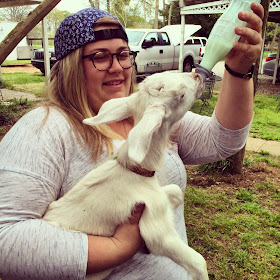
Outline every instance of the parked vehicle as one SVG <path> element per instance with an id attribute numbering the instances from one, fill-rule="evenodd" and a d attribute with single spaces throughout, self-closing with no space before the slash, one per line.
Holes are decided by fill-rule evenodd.
<path id="1" fill-rule="evenodd" d="M 201 46 L 201 56 L 203 56 L 205 52 L 205 47 L 207 42 L 207 38 L 205 37 L 190 37 L 190 39 L 189 37 L 185 43 L 185 45 L 200 44 Z"/>
<path id="2" fill-rule="evenodd" d="M 136 69 L 138 76 L 169 70 L 178 70 L 179 65 L 180 43 L 180 33 L 181 25 L 176 26 L 167 26 L 161 29 L 126 29 L 129 41 L 130 50 L 137 52 L 136 61 Z M 202 61 L 201 53 L 204 43 L 204 37 L 189 37 L 202 27 L 199 25 L 187 25 L 188 29 L 183 52 L 183 72 L 191 72 L 195 65 Z M 32 65 L 39 69 L 43 73 L 45 73 L 44 64 L 44 49 L 35 49 L 31 61 Z M 49 49 L 50 55 L 50 68 L 56 63 L 56 60 L 53 47 Z"/>
<path id="3" fill-rule="evenodd" d="M 178 70 L 179 65 L 180 43 L 181 42 L 173 40 L 174 36 L 171 35 L 169 31 L 163 29 L 126 29 L 129 41 L 129 45 L 132 51 L 137 51 L 136 61 L 135 59 L 137 74 L 147 74 L 169 70 Z M 201 62 L 201 43 L 196 44 L 194 43 L 184 45 L 183 54 L 183 72 L 191 72 L 195 65 Z"/>
<path id="4" fill-rule="evenodd" d="M 266 57 L 266 61 L 263 66 L 263 73 L 264 75 L 273 76 L 274 74 L 276 59 L 276 53 L 269 53 L 267 59 Z M 278 65 L 276 77 L 277 80 L 280 80 L 280 62 L 279 60 Z"/>
<path id="5" fill-rule="evenodd" d="M 35 67 L 39 69 L 43 74 L 45 74 L 44 61 L 44 49 L 34 49 L 32 58 L 31 59 L 31 64 Z M 49 48 L 50 58 L 50 69 L 56 63 L 56 59 L 55 55 L 54 48 Z"/>

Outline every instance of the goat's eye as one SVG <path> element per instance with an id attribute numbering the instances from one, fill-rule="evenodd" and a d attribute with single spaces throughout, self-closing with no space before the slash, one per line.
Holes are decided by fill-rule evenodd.
<path id="1" fill-rule="evenodd" d="M 183 97 L 186 95 L 183 94 L 180 96 L 181 100 L 185 98 Z"/>

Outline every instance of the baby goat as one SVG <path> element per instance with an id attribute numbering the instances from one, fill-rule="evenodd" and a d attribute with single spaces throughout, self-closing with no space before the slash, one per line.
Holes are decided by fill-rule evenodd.
<path id="1" fill-rule="evenodd" d="M 134 116 L 135 126 L 130 132 L 128 138 L 118 151 L 116 160 L 109 160 L 89 173 L 71 189 L 68 193 L 58 200 L 51 203 L 43 219 L 66 230 L 79 231 L 92 235 L 107 236 L 113 236 L 117 226 L 128 220 L 136 204 L 146 204 L 139 223 L 140 232 L 150 252 L 155 255 L 166 256 L 189 271 L 195 280 L 204 280 L 208 279 L 206 263 L 202 256 L 183 242 L 175 230 L 173 220 L 173 211 L 182 201 L 183 195 L 179 186 L 172 184 L 161 187 L 154 172 L 160 170 L 163 164 L 164 153 L 173 125 L 180 120 L 191 107 L 195 99 L 199 98 L 203 87 L 201 78 L 199 74 L 189 73 L 163 72 L 147 77 L 139 86 L 139 91 L 127 97 L 112 99 L 104 103 L 97 116 L 84 120 L 84 123 L 94 126 L 126 119 L 130 116 Z M 113 269 L 90 275 L 86 279 L 104 279 Z"/>

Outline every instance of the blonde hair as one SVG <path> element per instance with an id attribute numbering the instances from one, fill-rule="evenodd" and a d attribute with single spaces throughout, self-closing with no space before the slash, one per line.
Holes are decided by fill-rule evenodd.
<path id="1" fill-rule="evenodd" d="M 48 102 L 45 105 L 49 112 L 50 107 L 55 107 L 61 111 L 67 118 L 78 140 L 81 145 L 86 144 L 92 151 L 92 156 L 94 160 L 97 160 L 100 156 L 104 144 L 106 145 L 109 156 L 113 150 L 112 139 L 124 139 L 112 130 L 107 125 L 103 125 L 96 127 L 91 127 L 82 123 L 83 119 L 91 117 L 95 115 L 88 102 L 85 79 L 82 62 L 82 57 L 83 47 L 80 47 L 59 61 L 52 67 L 50 77 L 46 84 L 45 93 L 48 98 Z M 119 24 L 115 19 L 109 17 L 99 19 L 96 25 L 110 25 L 115 24 L 118 28 Z M 134 89 L 135 77 L 135 71 L 133 68 L 131 82 L 130 93 L 132 93 Z"/>

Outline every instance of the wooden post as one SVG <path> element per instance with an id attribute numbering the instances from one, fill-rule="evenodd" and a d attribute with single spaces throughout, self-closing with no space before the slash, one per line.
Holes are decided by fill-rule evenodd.
<path id="1" fill-rule="evenodd" d="M 43 0 L 41 4 L 36 7 L 27 17 L 24 21 L 19 22 L 15 28 L 8 34 L 0 44 L 0 66 L 6 58 L 13 50 L 24 37 L 43 19 L 60 1 L 61 0 Z"/>

